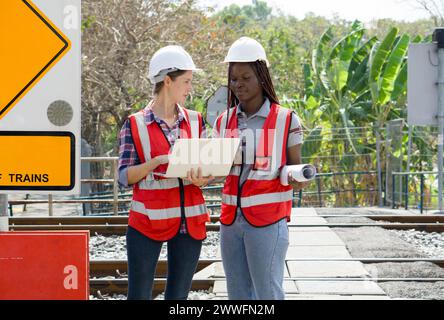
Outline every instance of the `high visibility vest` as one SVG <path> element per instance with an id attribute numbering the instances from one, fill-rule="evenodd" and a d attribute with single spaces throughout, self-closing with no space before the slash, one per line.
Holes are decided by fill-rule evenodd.
<path id="1" fill-rule="evenodd" d="M 257 227 L 267 226 L 285 218 L 290 221 L 293 196 L 293 188 L 289 186 L 283 186 L 280 182 L 279 174 L 281 169 L 287 162 L 286 152 L 289 128 L 291 123 L 291 111 L 272 103 L 259 140 L 258 145 L 255 149 L 254 164 L 245 183 L 241 185 L 240 177 L 242 173 L 242 165 L 234 165 L 226 179 L 222 194 L 221 223 L 225 225 L 230 225 L 234 223 L 238 208 L 240 208 L 243 215 L 250 224 Z M 221 137 L 234 138 L 240 137 L 238 131 L 237 106 L 230 109 L 229 116 L 226 111 L 220 115 L 216 123 L 216 127 Z M 245 156 L 242 161 L 245 162 Z"/>
<path id="2" fill-rule="evenodd" d="M 158 241 L 167 241 L 174 237 L 179 231 L 181 226 L 181 217 L 185 218 L 187 230 L 190 236 L 198 241 L 206 238 L 206 222 L 210 221 L 205 202 L 201 189 L 187 181 L 180 179 L 168 179 L 150 173 L 147 177 L 133 186 L 133 193 L 128 224 L 151 239 Z M 140 160 L 143 164 L 156 156 L 168 154 L 171 146 L 158 123 L 154 121 L 147 126 L 142 111 L 129 116 L 134 144 Z M 201 113 L 181 108 L 186 118 L 180 124 L 180 138 L 199 138 L 201 134 Z M 153 173 L 165 173 L 169 164 L 157 166 Z"/>

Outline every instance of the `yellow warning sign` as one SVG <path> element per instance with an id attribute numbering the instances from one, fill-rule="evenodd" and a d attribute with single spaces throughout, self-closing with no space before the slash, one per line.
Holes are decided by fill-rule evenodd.
<path id="1" fill-rule="evenodd" d="M 0 119 L 55 65 L 70 48 L 70 40 L 29 0 L 1 0 L 0 6 Z"/>
<path id="2" fill-rule="evenodd" d="M 74 185 L 74 162 L 75 143 L 74 135 L 68 132 L 0 132 L 0 190 L 71 190 Z"/>

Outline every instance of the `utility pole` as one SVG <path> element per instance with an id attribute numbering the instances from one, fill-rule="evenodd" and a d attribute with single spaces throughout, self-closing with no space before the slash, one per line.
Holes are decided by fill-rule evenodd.
<path id="1" fill-rule="evenodd" d="M 438 59 L 439 63 L 438 68 L 438 121 L 439 126 L 438 141 L 438 193 L 439 211 L 442 212 L 443 208 L 443 158 L 444 136 L 444 28 L 437 28 L 434 32 L 433 37 L 433 41 L 437 43 L 438 53 Z"/>

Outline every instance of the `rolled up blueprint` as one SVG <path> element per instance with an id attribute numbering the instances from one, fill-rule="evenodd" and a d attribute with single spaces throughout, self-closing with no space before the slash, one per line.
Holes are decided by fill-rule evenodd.
<path id="1" fill-rule="evenodd" d="M 316 175 L 316 169 L 313 165 L 307 164 L 301 164 L 303 165 L 298 165 L 284 166 L 281 171 L 280 176 L 280 180 L 282 185 L 286 186 L 289 185 L 288 178 L 290 173 L 292 174 L 291 175 L 296 181 L 301 182 L 309 181 L 314 179 Z"/>

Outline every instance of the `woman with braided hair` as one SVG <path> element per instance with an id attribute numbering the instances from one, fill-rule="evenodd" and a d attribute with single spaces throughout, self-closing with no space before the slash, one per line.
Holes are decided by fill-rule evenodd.
<path id="1" fill-rule="evenodd" d="M 286 253 L 288 248 L 289 238 L 287 223 L 290 219 L 292 206 L 293 191 L 302 189 L 307 184 L 298 182 L 289 176 L 290 185 L 282 186 L 279 177 L 282 166 L 301 164 L 302 131 L 300 121 L 294 112 L 280 106 L 270 75 L 265 51 L 261 44 L 255 40 L 247 37 L 242 37 L 231 46 L 224 62 L 228 63 L 228 109 L 218 117 L 214 126 L 213 135 L 217 137 L 241 138 L 241 156 L 237 158 L 225 182 L 222 198 L 221 225 L 221 250 L 223 264 L 226 276 L 229 299 L 238 300 L 281 300 L 285 298 L 283 283 Z"/>

